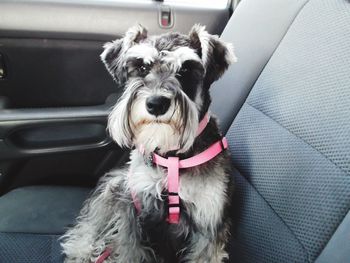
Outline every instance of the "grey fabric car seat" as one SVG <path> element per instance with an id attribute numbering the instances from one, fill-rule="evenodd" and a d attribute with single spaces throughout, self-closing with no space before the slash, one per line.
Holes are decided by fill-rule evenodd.
<path id="1" fill-rule="evenodd" d="M 72 225 L 83 203 L 91 189 L 76 187 L 44 186 L 29 186 L 13 190 L 0 198 L 0 263 L 59 263 L 63 261 L 61 250 L 58 239 L 69 225 Z"/>
<path id="2" fill-rule="evenodd" d="M 233 175 L 236 182 L 232 219 L 231 262 L 285 263 L 294 262 L 350 262 L 350 213 L 350 111 L 350 2 L 346 0 L 242 0 L 221 37 L 235 44 L 238 61 L 212 89 L 213 101 L 212 111 L 222 120 L 222 128 L 227 136 L 232 154 L 232 162 L 235 168 Z M 7 225 L 0 220 L 0 262 L 59 262 L 59 247 L 55 239 L 65 225 L 69 224 L 86 196 L 86 191 L 76 188 L 51 188 L 38 186 L 33 188 L 18 189 L 0 198 L 0 211 L 7 216 Z M 31 212 L 20 213 L 24 198 L 29 195 L 36 200 L 46 199 L 48 192 L 55 195 L 55 208 L 60 210 L 71 206 L 71 212 L 62 213 L 63 219 L 56 223 L 54 232 L 48 226 L 57 215 L 49 215 L 53 207 L 33 205 Z M 37 224 L 30 218 L 31 213 L 48 216 Z M 18 217 L 24 222 L 33 222 L 29 231 L 25 224 L 18 230 Z M 67 191 L 71 198 L 63 198 L 59 191 Z M 46 254 L 45 258 L 33 259 L 37 254 Z M 70 200 L 78 200 L 73 208 Z M 17 191 L 28 191 L 23 196 Z M 23 258 L 15 257 L 21 251 Z M 27 236 L 32 240 L 29 247 Z"/>
<path id="3" fill-rule="evenodd" d="M 214 104 L 213 109 L 222 119 L 232 154 L 232 161 L 235 168 L 236 189 L 235 198 L 236 205 L 233 217 L 232 257 L 234 262 L 350 262 L 350 214 L 346 216 L 350 207 L 350 26 L 350 2 L 346 0 L 261 1 L 247 0 L 241 3 L 223 34 L 223 38 L 235 42 L 238 62 L 213 89 Z"/>

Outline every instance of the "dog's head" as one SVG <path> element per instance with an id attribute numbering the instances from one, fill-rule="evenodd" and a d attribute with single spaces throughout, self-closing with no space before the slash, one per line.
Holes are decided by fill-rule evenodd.
<path id="1" fill-rule="evenodd" d="M 235 59 L 232 45 L 224 42 L 217 37 L 208 33 L 203 26 L 195 25 L 188 35 L 176 33 L 169 33 L 158 36 L 147 36 L 147 30 L 139 25 L 128 30 L 123 38 L 105 44 L 101 57 L 106 67 L 115 80 L 125 90 L 109 117 L 108 129 L 113 139 L 121 146 L 129 147 L 142 145 L 146 152 L 151 152 L 157 149 L 160 154 L 173 150 L 180 152 L 186 152 L 193 144 L 200 119 L 204 116 L 209 107 L 210 101 L 209 88 L 212 83 L 218 79 Z"/>

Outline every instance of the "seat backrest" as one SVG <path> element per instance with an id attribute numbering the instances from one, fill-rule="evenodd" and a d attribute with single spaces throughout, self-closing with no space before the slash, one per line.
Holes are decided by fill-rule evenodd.
<path id="1" fill-rule="evenodd" d="M 346 0 L 320 0 L 276 1 L 243 0 L 236 11 L 223 35 L 224 39 L 234 42 L 238 60 L 223 80 L 218 82 L 213 90 L 213 110 L 223 121 L 223 126 L 230 144 L 235 171 L 236 191 L 234 196 L 235 208 L 233 212 L 234 230 L 232 234 L 232 262 L 313 262 L 318 258 L 318 262 L 327 262 L 331 257 L 335 263 L 350 258 L 350 247 L 333 245 L 344 243 L 344 238 L 350 245 L 350 235 L 345 234 L 344 229 L 350 229 L 350 218 L 344 219 L 350 208 L 350 2 Z"/>

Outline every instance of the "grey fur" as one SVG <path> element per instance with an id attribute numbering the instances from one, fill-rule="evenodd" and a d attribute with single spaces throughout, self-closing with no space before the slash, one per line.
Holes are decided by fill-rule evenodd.
<path id="1" fill-rule="evenodd" d="M 65 262 L 87 263 L 94 262 L 107 247 L 112 249 L 112 254 L 105 262 L 121 263 L 176 262 L 189 262 L 212 263 L 221 262 L 228 257 L 226 246 L 229 235 L 229 222 L 228 213 L 231 201 L 232 183 L 228 153 L 224 152 L 205 164 L 181 171 L 179 193 L 181 200 L 181 216 L 179 224 L 169 224 L 165 221 L 167 216 L 167 171 L 160 167 L 148 165 L 144 159 L 154 151 L 165 156 L 177 156 L 183 159 L 201 152 L 221 138 L 215 118 L 211 119 L 203 133 L 196 137 L 199 120 L 208 109 L 210 100 L 208 88 L 212 82 L 221 76 L 228 66 L 235 59 L 230 45 L 207 33 L 202 26 L 194 26 L 189 36 L 174 33 L 147 38 L 147 31 L 140 25 L 129 30 L 124 38 L 105 45 L 105 50 L 101 56 L 108 70 L 116 81 L 124 87 L 124 93 L 110 115 L 108 125 L 111 136 L 120 146 L 133 147 L 145 146 L 145 153 L 135 149 L 131 152 L 129 167 L 124 170 L 111 171 L 101 179 L 98 186 L 90 198 L 86 201 L 75 226 L 67 231 L 62 240 L 63 251 L 66 256 Z M 165 115 L 153 117 L 145 109 L 145 99 L 156 94 L 171 99 L 171 104 Z M 142 206 L 141 214 L 137 214 L 132 198 L 132 193 L 136 195 Z M 216 46 L 221 51 L 214 51 Z"/>

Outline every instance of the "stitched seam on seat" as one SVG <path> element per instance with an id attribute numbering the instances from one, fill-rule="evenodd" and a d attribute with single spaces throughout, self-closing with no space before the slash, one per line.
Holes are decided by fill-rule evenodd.
<path id="1" fill-rule="evenodd" d="M 295 14 L 295 15 L 288 27 L 286 29 L 285 33 L 282 35 L 280 40 L 273 51 L 270 56 L 266 61 L 265 65 L 263 66 L 261 70 L 257 76 L 248 93 L 245 100 L 242 104 L 241 109 L 246 102 L 250 94 L 257 82 L 260 77 L 261 74 L 265 69 L 267 65 L 273 56 L 283 40 L 288 32 L 290 28 L 306 4 L 310 2 L 310 0 L 307 0 L 300 8 Z M 230 127 L 233 123 L 239 112 L 238 110 L 238 113 L 234 117 L 228 127 Z M 227 134 L 227 131 L 226 132 Z"/>
<path id="2" fill-rule="evenodd" d="M 15 232 L 1 231 L 0 233 L 9 234 L 14 234 L 29 235 L 33 235 L 44 236 L 48 237 L 55 236 L 59 237 L 63 234 L 43 234 L 39 233 L 23 232 Z"/>
<path id="3" fill-rule="evenodd" d="M 253 106 L 247 102 L 245 104 L 249 106 L 262 114 L 267 117 L 274 122 L 287 131 L 295 137 L 309 146 L 315 151 L 325 158 L 327 160 L 343 173 L 347 176 L 349 175 L 343 168 L 339 167 L 336 163 L 327 156 L 325 155 L 312 145 L 306 141 L 301 137 L 297 135 L 285 127 L 280 123 L 267 114 L 261 110 Z"/>
<path id="4" fill-rule="evenodd" d="M 325 244 L 325 245 L 317 256 L 315 260 L 316 263 L 317 261 L 323 252 L 324 252 L 332 238 L 333 238 L 336 232 L 339 228 L 345 219 L 346 216 L 350 213 L 350 209 L 348 209 L 348 210 L 345 214 L 341 221 L 338 225 L 335 230 Z"/>
<path id="5" fill-rule="evenodd" d="M 31 234 L 48 235 L 55 235 L 59 236 L 63 234 L 64 232 L 65 231 L 61 232 L 24 232 L 23 230 L 19 231 L 13 230 L 0 230 L 1 233 L 10 233 L 27 234 Z"/>
<path id="6" fill-rule="evenodd" d="M 53 262 L 53 245 L 54 239 L 52 236 L 50 239 L 50 255 L 49 253 L 50 262 Z"/>
<path id="7" fill-rule="evenodd" d="M 241 176 L 255 191 L 263 200 L 266 204 L 271 210 L 280 220 L 286 227 L 295 238 L 298 243 L 302 248 L 306 256 L 306 258 L 307 262 L 311 262 L 310 256 L 307 250 L 301 241 L 290 227 L 284 220 L 275 210 L 271 205 L 264 197 L 259 191 L 248 179 L 236 166 L 235 168 L 239 172 L 239 176 Z"/>

